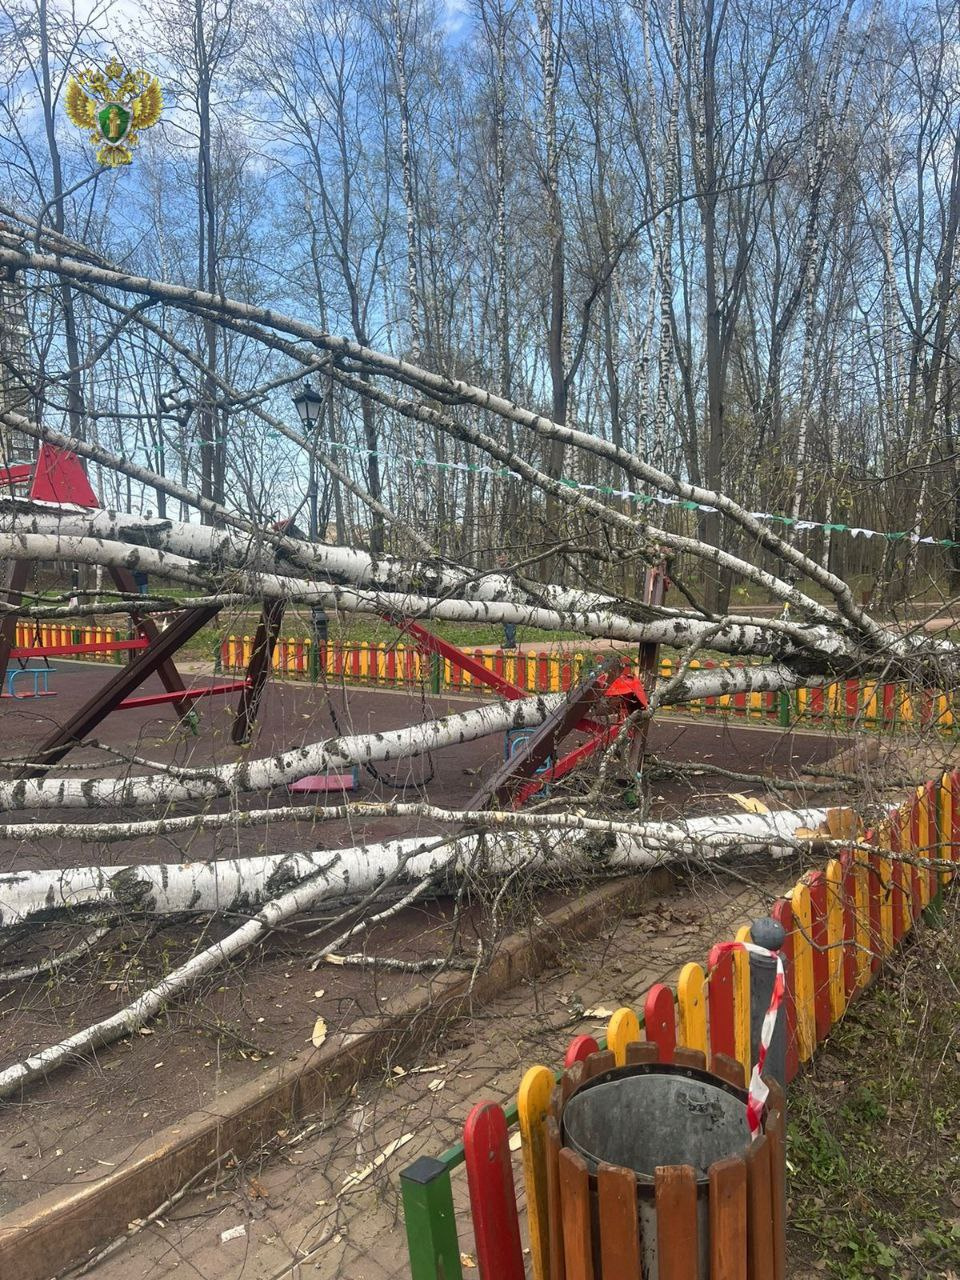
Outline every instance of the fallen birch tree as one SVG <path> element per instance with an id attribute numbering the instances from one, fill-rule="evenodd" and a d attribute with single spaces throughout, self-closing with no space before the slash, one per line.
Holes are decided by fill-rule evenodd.
<path id="1" fill-rule="evenodd" d="M 477 862 L 477 836 L 452 841 L 433 840 L 445 847 L 423 852 L 424 841 L 402 841 L 314 855 L 309 859 L 274 865 L 273 876 L 285 877 L 295 869 L 302 876 L 294 885 L 271 898 L 234 932 L 191 958 L 115 1014 L 0 1071 L 0 1098 L 11 1098 L 64 1065 L 131 1034 L 211 972 L 256 944 L 273 930 L 337 893 L 363 891 L 399 879 L 421 883 L 439 875 L 454 877 L 467 873 Z M 686 851 L 699 857 L 715 856 L 732 847 L 757 849 L 791 847 L 796 831 L 814 829 L 825 819 L 826 809 L 813 809 L 764 815 L 748 814 L 697 819 L 681 824 L 654 824 L 642 842 L 617 834 L 613 851 L 604 854 L 607 869 L 624 871 L 657 864 Z M 245 891 L 244 861 L 224 866 L 221 862 L 187 865 L 171 890 L 170 868 L 125 868 L 115 870 L 112 907 L 125 906 L 132 891 L 141 903 L 170 903 L 171 896 L 180 895 L 182 905 L 167 910 L 201 910 L 194 902 L 202 896 L 201 881 L 221 904 L 232 890 L 234 904 L 212 909 L 249 910 L 252 904 Z M 569 868 L 569 832 L 561 837 L 564 848 L 515 832 L 484 840 L 482 871 L 502 876 L 520 868 L 557 865 Z M 91 885 L 81 886 L 84 869 L 78 869 L 70 894 L 89 905 Z M 267 885 L 262 871 L 251 878 L 253 884 Z M 18 917 L 22 923 L 36 917 L 29 912 Z M 121 876 L 124 887 L 118 891 L 115 884 Z M 56 892 L 50 879 L 47 892 Z"/>
<path id="2" fill-rule="evenodd" d="M 545 585 L 526 591 L 503 574 L 469 575 L 387 557 L 376 559 L 354 549 L 299 542 L 284 551 L 205 526 L 120 516 L 113 512 L 48 512 L 31 503 L 5 513 L 0 499 L 0 557 L 40 561 L 59 559 L 142 571 L 201 590 L 219 588 L 231 596 L 245 589 L 250 595 L 313 604 L 337 611 L 486 624 L 510 623 L 546 630 L 572 630 L 589 637 L 662 644 L 680 649 L 708 638 L 714 650 L 746 656 L 805 656 L 838 667 L 864 658 L 854 643 L 822 621 L 805 625 L 774 619 L 732 617 L 721 624 L 670 608 L 635 604 L 593 593 Z M 293 576 L 293 570 L 312 566 L 318 574 L 333 575 L 340 581 L 304 580 Z M 902 638 L 892 634 L 884 660 L 890 662 L 905 648 Z M 930 645 L 941 661 L 951 657 L 953 646 L 935 642 Z"/>
<path id="3" fill-rule="evenodd" d="M 304 745 L 273 756 L 248 759 L 209 769 L 194 768 L 185 773 L 93 778 L 69 774 L 0 781 L 0 813 L 49 808 L 90 808 L 156 805 L 267 790 L 318 772 L 409 758 L 513 729 L 536 727 L 565 700 L 563 694 L 533 696 L 510 702 L 499 701 L 405 728 L 343 737 Z M 671 686 L 663 696 L 664 705 L 739 693 L 770 692 L 823 681 L 792 670 L 783 664 L 694 670 L 663 684 Z"/>
<path id="4" fill-rule="evenodd" d="M 353 614 L 518 626 L 679 649 L 677 672 L 651 689 L 650 710 L 733 694 L 769 693 L 828 683 L 850 674 L 934 684 L 957 678 L 957 651 L 953 644 L 882 625 L 857 603 L 847 584 L 728 496 L 662 471 L 629 449 L 514 403 L 507 397 L 250 303 L 132 274 L 43 226 L 31 226 L 32 252 L 15 229 L 0 227 L 0 271 L 35 273 L 72 289 L 96 315 L 110 315 L 116 333 L 136 324 L 186 362 L 203 383 L 207 413 L 239 408 L 273 429 L 353 493 L 380 526 L 390 523 L 409 558 L 302 539 L 285 521 L 270 527 L 163 474 L 103 447 L 96 432 L 81 440 L 3 408 L 0 424 L 80 457 L 200 513 L 204 524 L 42 504 L 15 497 L 0 498 L 0 557 L 38 563 L 55 560 L 141 570 L 210 604 L 238 606 L 271 598 Z M 699 861 L 751 849 L 786 850 L 808 840 L 826 816 L 823 809 L 697 817 L 681 822 L 638 822 L 607 816 L 602 793 L 616 741 L 602 760 L 587 812 L 456 812 L 430 804 L 378 806 L 397 818 L 447 827 L 445 835 L 407 835 L 375 844 L 200 862 L 18 871 L 0 875 L 0 929 L 35 939 L 40 926 L 80 921 L 99 932 L 116 917 L 251 914 L 237 929 L 170 973 L 118 1013 L 0 1071 L 0 1097 L 10 1097 L 68 1061 L 131 1033 L 202 978 L 317 904 L 360 893 L 364 907 L 397 882 L 412 886 L 404 902 L 436 883 L 458 889 L 476 875 L 496 877 L 502 886 L 526 868 L 565 877 L 587 871 L 625 872 L 677 858 Z M 452 564 L 431 553 L 430 529 L 413 528 L 305 435 L 269 413 L 270 392 L 307 373 L 321 373 L 332 389 L 480 453 L 570 522 L 556 537 L 556 550 L 573 545 L 599 573 L 599 588 L 581 571 L 580 585 L 530 580 L 521 561 L 504 573 Z M 390 731 L 313 741 L 270 755 L 187 769 L 130 758 L 121 777 L 91 776 L 95 766 L 0 780 L 0 811 L 34 817 L 46 810 L 104 810 L 87 823 L 7 822 L 0 835 L 7 842 L 47 839 L 117 842 L 271 821 L 271 812 L 176 814 L 176 805 L 270 791 L 315 772 L 407 759 L 514 729 L 537 727 L 564 699 L 559 695 L 500 701 Z M 607 591 L 604 579 L 628 560 L 632 568 L 659 562 L 665 552 L 742 579 L 785 610 L 778 616 L 710 613 L 688 596 L 688 608 L 653 606 Z M 258 386 L 237 389 L 144 314 L 157 303 L 250 342 L 272 361 Z M 739 533 L 741 553 L 694 536 L 692 520 L 672 530 L 651 520 L 653 496 L 723 520 Z M 574 475 L 619 472 L 629 490 L 604 499 L 597 486 L 568 482 L 537 461 L 546 450 L 575 457 Z M 692 671 L 689 663 L 704 650 L 763 660 L 755 665 Z M 136 614 L 154 601 L 104 594 L 97 611 Z M 113 811 L 153 805 L 163 815 L 147 821 L 118 822 Z M 28 617 L 64 616 L 64 602 L 27 600 Z M 323 815 L 363 823 L 364 805 L 343 804 Z M 47 419 L 56 413 L 58 387 L 50 377 L 42 388 Z M 78 437 L 80 417 L 64 404 Z M 7 977 L 41 971 L 24 965 Z"/>
<path id="5" fill-rule="evenodd" d="M 405 838 L 335 850 L 153 865 L 92 866 L 0 874 L 0 928 L 46 923 L 62 918 L 90 915 L 244 912 L 307 878 L 324 879 L 323 898 L 369 892 L 402 870 L 402 879 L 419 882 L 443 872 L 453 878 L 468 871 L 476 858 L 477 836 L 473 834 L 448 839 L 442 857 L 423 850 L 439 837 Z M 724 851 L 790 848 L 797 830 L 816 830 L 825 819 L 827 809 L 815 808 L 759 814 L 741 812 L 666 822 L 632 822 L 570 814 L 503 813 L 442 810 L 432 805 L 393 805 L 396 816 L 412 816 L 485 831 L 483 870 L 499 877 L 519 866 L 562 868 L 565 874 L 576 874 L 579 857 L 588 857 L 593 868 L 614 872 L 649 866 L 672 857 L 718 855 Z M 341 806 L 339 814 L 362 813 L 362 806 Z"/>

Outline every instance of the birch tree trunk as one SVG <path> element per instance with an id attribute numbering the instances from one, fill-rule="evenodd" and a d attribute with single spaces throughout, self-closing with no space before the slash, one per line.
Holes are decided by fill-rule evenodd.
<path id="1" fill-rule="evenodd" d="M 313 901 L 367 893 L 401 873 L 403 881 L 422 882 L 441 871 L 455 881 L 470 870 L 477 855 L 477 834 L 462 836 L 420 836 L 332 850 L 172 864 L 80 867 L 0 874 L 0 929 L 47 923 L 57 920 L 134 914 L 227 913 L 246 911 L 292 886 L 313 879 Z M 683 821 L 639 823 L 565 815 L 461 813 L 403 804 L 396 806 L 399 817 L 411 809 L 419 815 L 440 814 L 448 821 L 484 827 L 483 873 L 502 877 L 518 867 L 556 867 L 565 874 L 574 873 L 581 858 L 589 856 L 591 869 L 623 870 L 652 865 L 671 857 L 715 855 L 731 850 L 782 849 L 798 829 L 816 831 L 825 818 L 826 809 L 812 808 L 761 815 L 742 813 L 704 816 Z M 170 834 L 169 821 L 159 824 Z"/>
<path id="2" fill-rule="evenodd" d="M 74 774 L 0 782 L 0 812 L 48 808 L 89 808 L 162 804 L 271 789 L 324 770 L 413 757 L 447 746 L 542 723 L 548 713 L 564 701 L 563 695 L 542 695 L 508 703 L 496 703 L 402 729 L 364 735 L 354 735 L 307 745 L 270 757 L 251 759 L 206 770 L 192 770 L 190 777 L 161 775 L 87 778 Z M 670 705 L 743 692 L 772 692 L 825 682 L 824 678 L 798 672 L 781 662 L 763 666 L 724 668 L 694 671 L 664 683 L 664 691 L 653 690 L 657 704 Z"/>
<path id="3" fill-rule="evenodd" d="M 123 1009 L 91 1027 L 0 1071 L 0 1098 L 12 1096 L 69 1061 L 135 1032 L 172 1000 L 187 992 L 199 979 L 262 939 L 268 932 L 316 905 L 329 895 L 329 873 L 354 850 L 328 856 L 328 865 L 312 871 L 310 878 L 267 902 L 251 920 L 178 968 Z M 760 816 L 739 814 L 729 819 L 708 819 L 678 827 L 649 849 L 630 841 L 619 841 L 609 861 L 610 869 L 627 869 L 663 862 L 666 850 L 697 853 L 713 856 L 732 846 L 757 849 L 790 846 L 797 828 L 816 828 L 825 816 L 825 810 L 806 810 L 793 813 Z M 464 857 L 468 866 L 475 860 L 476 838 L 457 843 L 451 851 L 417 854 L 398 841 L 390 854 L 377 861 L 377 884 L 381 868 L 401 871 L 405 880 L 421 881 L 440 872 L 449 875 L 467 869 L 459 864 Z M 501 876 L 518 867 L 550 866 L 558 856 L 556 848 L 545 850 L 541 838 L 530 848 L 520 839 L 496 843 L 490 870 Z M 566 843 L 560 856 L 564 865 L 570 864 Z M 721 827 L 712 833 L 703 827 L 702 821 Z M 351 889 L 363 888 L 362 882 L 352 881 Z M 370 859 L 366 857 L 364 870 L 369 874 Z"/>

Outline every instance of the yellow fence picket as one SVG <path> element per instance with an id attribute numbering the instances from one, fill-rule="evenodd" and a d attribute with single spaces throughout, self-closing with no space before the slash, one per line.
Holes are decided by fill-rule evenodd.
<path id="1" fill-rule="evenodd" d="M 902 893 L 899 894 L 902 917 L 902 932 L 904 936 L 913 928 L 915 913 L 912 868 L 910 861 L 902 862 L 901 872 Z M 902 805 L 890 815 L 898 824 L 900 836 L 900 852 L 907 859 L 914 857 L 915 851 L 910 805 Z"/>
<path id="2" fill-rule="evenodd" d="M 891 859 L 883 855 L 891 850 L 890 825 L 888 821 L 882 821 L 877 830 L 877 845 L 881 855 L 878 861 L 877 868 L 881 883 L 878 888 L 880 907 L 880 944 L 882 955 L 887 955 L 892 951 L 894 943 L 893 917 L 895 896 L 893 881 L 893 864 Z"/>
<path id="3" fill-rule="evenodd" d="M 794 927 L 793 934 L 794 989 L 798 1056 L 801 1061 L 808 1061 L 816 1048 L 815 991 L 812 946 L 812 906 L 809 889 L 804 883 L 797 883 L 790 896 Z"/>
<path id="4" fill-rule="evenodd" d="M 631 1008 L 621 1007 L 610 1018 L 607 1033 L 607 1048 L 614 1053 L 616 1067 L 620 1067 L 626 1064 L 626 1045 L 640 1040 L 640 1027 L 638 1017 Z"/>
<path id="5" fill-rule="evenodd" d="M 952 779 L 950 773 L 944 773 L 940 780 L 937 799 L 939 828 L 939 843 L 938 856 L 943 860 L 952 861 L 952 814 L 953 810 Z M 940 882 L 944 885 L 949 884 L 953 873 L 944 869 L 940 874 Z"/>
<path id="6" fill-rule="evenodd" d="M 707 1033 L 705 983 L 704 969 L 697 962 L 689 962 L 683 966 L 678 979 L 677 989 L 679 1032 L 680 1043 L 685 1047 L 707 1053 Z"/>
<path id="7" fill-rule="evenodd" d="M 917 801 L 917 852 L 922 860 L 937 856 L 933 843 L 934 834 L 931 830 L 928 807 L 924 787 L 917 787 L 916 791 Z M 923 865 L 920 870 L 919 884 L 920 908 L 925 909 L 930 900 L 930 880 L 927 867 Z"/>
<path id="8" fill-rule="evenodd" d="M 838 859 L 831 859 L 826 866 L 827 898 L 827 934 L 830 1002 L 832 1023 L 836 1023 L 845 1014 L 846 1000 L 843 970 L 844 937 L 843 886 L 843 869 Z"/>
<path id="9" fill-rule="evenodd" d="M 531 1256 L 534 1280 L 549 1280 L 549 1227 L 547 1181 L 547 1161 L 545 1128 L 554 1081 L 553 1073 L 545 1066 L 537 1065 L 528 1069 L 523 1078 L 517 1096 L 518 1117 L 521 1136 L 521 1151 L 526 1194 Z"/>

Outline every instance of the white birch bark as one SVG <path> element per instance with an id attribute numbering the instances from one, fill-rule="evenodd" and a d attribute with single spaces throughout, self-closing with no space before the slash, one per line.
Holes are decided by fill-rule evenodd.
<path id="1" fill-rule="evenodd" d="M 74 774 L 58 777 L 23 778 L 0 783 L 0 811 L 55 807 L 76 808 L 169 803 L 243 792 L 267 790 L 325 770 L 338 770 L 348 766 L 407 758 L 515 728 L 536 726 L 564 699 L 560 694 L 522 699 L 511 703 L 498 702 L 405 728 L 311 743 L 273 756 L 245 760 L 205 770 L 193 770 L 190 778 L 163 775 L 114 778 L 81 778 Z"/>
<path id="2" fill-rule="evenodd" d="M 314 743 L 270 757 L 250 759 L 205 770 L 193 770 L 190 777 L 161 774 L 113 778 L 51 775 L 0 782 L 0 812 L 47 808 L 88 808 L 161 804 L 264 790 L 284 785 L 316 772 L 341 769 L 346 766 L 408 758 L 511 729 L 539 725 L 548 713 L 563 702 L 563 694 L 530 697 L 509 703 L 495 702 L 475 709 L 401 729 Z M 822 678 L 793 671 L 783 663 L 762 666 L 722 668 L 689 672 L 682 680 L 672 679 L 662 701 L 666 705 L 741 692 L 775 691 L 824 682 Z"/>
<path id="3" fill-rule="evenodd" d="M 42 1078 L 68 1062 L 136 1031 L 170 1002 L 191 989 L 195 982 L 264 937 L 268 932 L 329 896 L 331 876 L 346 882 L 347 856 L 357 850 L 343 850 L 327 855 L 327 863 L 314 870 L 311 878 L 267 902 L 254 918 L 177 969 L 114 1015 L 0 1071 L 0 1098 L 15 1096 L 33 1081 Z M 705 852 L 714 856 L 731 847 L 748 848 L 789 847 L 798 828 L 816 828 L 826 815 L 823 809 L 763 815 L 738 814 L 731 817 L 698 819 L 663 834 L 664 839 L 644 847 L 628 839 L 619 839 L 608 865 L 615 870 L 660 863 L 671 852 Z M 391 856 L 363 858 L 367 875 L 376 867 L 372 888 L 386 874 L 402 869 L 403 879 L 419 881 L 440 871 L 453 875 L 467 868 L 476 854 L 476 837 L 457 842 L 453 849 L 414 854 L 397 841 Z M 541 837 L 531 847 L 521 838 L 513 837 L 496 842 L 490 865 L 485 847 L 484 866 L 502 875 L 519 866 L 548 865 L 557 858 L 557 847 L 545 849 Z M 560 842 L 560 859 L 569 863 L 569 835 Z M 364 888 L 355 878 L 350 885 L 351 890 Z"/>
<path id="4" fill-rule="evenodd" d="M 350 578 L 412 581 L 431 576 L 434 589 L 458 593 L 466 599 L 376 590 L 362 591 L 330 582 L 304 580 L 261 571 L 261 566 L 286 567 L 284 557 L 211 527 L 125 517 L 109 512 L 46 514 L 34 510 L 29 519 L 0 517 L 0 556 L 43 561 L 59 559 L 140 570 L 202 590 L 274 598 L 318 605 L 348 613 L 389 614 L 398 617 L 501 624 L 505 622 L 547 630 L 576 630 L 586 637 L 667 644 L 681 649 L 708 637 L 712 648 L 733 654 L 782 657 L 819 653 L 825 663 L 855 657 L 859 651 L 839 632 L 825 625 L 786 627 L 771 619 L 736 618 L 720 626 L 681 611 L 644 609 L 650 620 L 635 620 L 612 611 L 619 602 L 610 597 L 546 585 L 534 594 L 557 607 L 550 609 L 527 603 L 531 596 L 502 575 L 489 574 L 472 581 L 463 573 L 393 561 L 382 568 L 364 552 L 332 547 L 316 549 L 317 567 Z M 105 535 L 114 533 L 136 541 L 123 543 Z M 222 574 L 214 575 L 214 563 L 227 566 Z M 673 543 L 693 541 L 675 536 Z M 888 649 L 898 651 L 895 638 Z"/>
<path id="5" fill-rule="evenodd" d="M 468 870 L 477 848 L 476 834 L 445 841 L 438 851 L 439 836 L 404 838 L 343 849 L 175 864 L 91 866 L 0 874 L 0 928 L 46 923 L 65 917 L 196 912 L 206 913 L 246 911 L 313 876 L 318 900 L 369 892 L 401 870 L 401 879 L 421 882 L 446 867 L 454 878 Z M 520 864 L 561 866 L 568 872 L 587 849 L 592 867 L 631 868 L 651 865 L 664 857 L 774 847 L 800 829 L 817 830 L 827 810 L 816 808 L 761 815 L 740 812 L 669 822 L 629 822 L 561 814 L 456 812 L 427 805 L 395 805 L 398 817 L 411 810 L 418 816 L 484 827 L 484 869 L 501 876 Z"/>

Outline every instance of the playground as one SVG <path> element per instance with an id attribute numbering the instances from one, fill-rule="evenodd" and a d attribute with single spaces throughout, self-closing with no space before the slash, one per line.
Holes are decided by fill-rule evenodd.
<path id="1" fill-rule="evenodd" d="M 310 958 L 334 932 L 319 914 L 305 917 L 199 988 L 194 1002 L 174 1009 L 143 1033 L 97 1053 L 96 1061 L 34 1087 L 30 1107 L 4 1109 L 1 1146 L 6 1210 L 144 1155 L 171 1124 L 303 1058 L 315 1020 L 323 1015 L 332 1041 L 372 1022 L 411 985 L 410 975 L 387 967 L 309 966 Z M 139 982 L 175 966 L 228 929 L 215 920 L 171 918 L 158 923 L 145 935 L 137 925 L 120 926 L 120 947 L 79 965 L 66 986 L 50 990 L 44 977 L 5 985 L 3 996 L 6 1054 L 17 1057 L 61 1038 L 76 1016 L 78 1000 L 92 1020 L 107 1017 Z M 388 729 L 472 705 L 463 695 L 444 698 L 342 687 L 334 690 L 281 681 L 271 685 L 250 750 L 263 755 L 317 737 Z M 741 772 L 800 781 L 797 805 L 806 802 L 802 781 L 806 768 L 823 765 L 845 745 L 838 737 L 691 720 L 652 725 L 647 749 L 662 763 L 723 762 Z M 101 775 L 122 778 L 133 755 L 180 768 L 202 768 L 238 756 L 229 738 L 234 707 L 209 699 L 195 732 L 165 707 L 140 706 L 115 713 L 97 730 L 97 746 L 78 747 L 69 758 Z M 441 828 L 407 818 L 325 818 L 324 809 L 344 803 L 342 794 L 293 796 L 283 787 L 266 798 L 268 807 L 298 804 L 303 816 L 290 820 L 195 832 L 183 853 L 193 860 L 232 858 L 297 847 L 321 849 L 415 834 L 425 839 Z M 442 896 L 403 910 L 369 932 L 368 953 L 416 965 L 449 957 L 471 974 L 492 888 L 480 876 L 466 905 Z M 502 762 L 503 742 L 488 739 L 360 773 L 353 801 L 390 799 L 411 785 L 432 804 L 463 808 Z M 6 750 L 22 758 L 113 676 L 112 666 L 57 658 L 49 671 L 53 697 L 21 700 L 5 709 Z M 617 918 L 618 896 L 602 873 L 591 883 L 582 868 L 569 881 L 529 887 L 504 904 L 496 934 L 486 934 L 487 946 L 577 904 L 586 892 L 605 895 L 600 919 Z M 12 816 L 17 837 L 7 836 L 0 851 L 0 870 L 67 867 L 97 859 L 105 868 L 120 860 L 116 845 L 31 837 L 31 820 Z M 760 788 L 703 773 L 658 781 L 653 816 L 667 820 L 736 808 L 730 792 L 773 800 Z M 403 1033 L 386 1051 L 387 1061 L 412 1065 L 432 1041 Z M 108 823 L 130 814 L 98 808 L 94 814 L 53 809 L 44 820 Z M 715 915 L 738 885 L 718 871 L 704 928 L 715 928 Z M 123 844 L 123 864 L 155 862 L 160 856 L 155 839 Z M 20 959 L 36 959 L 65 944 L 63 926 L 51 926 Z M 685 897 L 680 878 L 675 888 L 679 912 L 700 912 L 701 888 Z M 612 943 L 599 919 L 588 925 L 606 938 L 596 955 Z M 145 698 L 162 687 L 156 676 L 142 687 Z M 264 807 L 264 796 L 247 797 L 239 807 Z M 207 805 L 206 812 L 224 812 L 232 800 Z M 562 954 L 565 944 L 561 933 L 548 942 Z M 111 1102 L 106 1123 L 102 1101 L 107 1086 Z"/>
<path id="2" fill-rule="evenodd" d="M 59 10 L 64 52 L 4 21 L 9 105 L 45 135 L 8 167 L 20 202 L 0 219 L 0 1280 L 152 1280 L 172 1274 L 248 1280 L 956 1280 L 960 1267 L 956 919 L 960 837 L 957 455 L 949 431 L 956 316 L 945 295 L 960 225 L 960 161 L 902 190 L 891 158 L 879 210 L 839 162 L 854 143 L 852 106 L 877 94 L 859 71 L 896 59 L 850 4 L 784 22 L 731 78 L 771 96 L 716 111 L 717 60 L 731 60 L 712 10 L 639 11 L 446 4 L 477 58 L 432 77 L 456 46 L 429 6 L 392 4 L 383 23 L 335 2 L 328 13 L 250 13 L 250 86 L 217 79 L 242 24 L 232 4 L 197 9 L 168 56 L 177 118 L 136 151 L 165 108 L 160 74 L 124 66 L 72 67 L 105 42 Z M 269 115 L 256 124 L 264 201 L 242 201 L 250 90 Z M 899 210 L 936 193 L 914 262 Z M 911 140 L 902 155 L 960 157 L 946 132 Z M 794 125 L 719 172 L 768 117 Z M 442 84 L 429 114 L 466 165 L 411 121 Z M 196 79 L 196 132 L 168 151 Z M 58 149 L 60 106 L 87 137 Z M 919 56 L 903 83 L 944 83 Z M 780 156 L 796 153 L 796 173 L 778 196 Z M 448 170 L 458 185 L 417 207 Z M 910 1178 L 902 1220 L 889 1187 Z M 514 256 L 513 220 L 532 231 Z M 923 121 L 953 119 L 935 99 Z M 197 214 L 196 244 L 177 237 Z"/>
<path id="3" fill-rule="evenodd" d="M 212 666 L 177 655 L 220 611 L 188 603 L 156 622 L 133 607 L 127 629 L 6 619 L 2 625 L 4 749 L 20 780 L 7 786 L 0 849 L 4 1053 L 30 1089 L 4 1104 L 0 1126 L 0 1257 L 16 1255 L 36 1277 L 77 1263 L 118 1279 L 186 1266 L 205 1275 L 227 1262 L 263 1280 L 303 1274 L 443 1280 L 479 1268 L 482 1280 L 559 1277 L 554 1252 L 567 1250 L 567 1280 L 581 1280 L 563 1215 L 546 1209 L 549 1162 L 523 1099 L 531 1071 L 576 1093 L 595 1073 L 654 1058 L 712 1070 L 741 1089 L 755 1060 L 744 968 L 716 959 L 718 939 L 749 940 L 750 921 L 770 914 L 783 925 L 787 983 L 784 1085 L 941 892 L 940 872 L 879 863 L 871 876 L 861 820 L 845 801 L 897 806 L 912 777 L 950 767 L 956 726 L 953 693 L 857 677 L 781 691 L 750 687 L 751 666 L 708 657 L 675 664 L 653 643 L 597 651 L 462 649 L 396 612 L 383 614 L 401 637 L 392 644 L 340 646 L 282 635 L 282 606 L 265 602 L 255 636 L 222 635 Z M 532 846 L 512 872 L 472 852 L 455 887 L 446 862 L 407 869 L 458 843 L 449 819 L 513 809 Z M 938 792 L 891 810 L 883 849 L 940 848 L 944 866 L 954 861 L 951 774 Z M 236 923 L 298 879 L 297 859 L 339 884 L 235 954 Z M 498 1181 L 478 1190 L 471 1124 L 479 1092 L 501 1132 Z M 536 848 L 538 824 L 596 803 L 606 806 L 595 837 Z M 752 1257 L 750 1277 L 787 1277 L 781 1203 L 767 1261 Z M 688 1263 L 663 1244 L 690 1232 L 661 1226 L 661 1280 L 686 1279 Z M 704 693 L 650 715 L 650 696 L 690 677 Z M 82 485 L 75 458 L 49 452 L 36 472 Z M 615 832 L 643 830 L 638 866 L 624 876 Z M 770 1161 L 784 1159 L 783 1108 L 770 1114 Z M 667 575 L 655 565 L 646 575 L 645 602 L 662 606 Z M 200 962 L 188 1001 L 170 999 L 166 986 Z M 127 1022 L 143 990 L 157 993 L 159 1016 Z M 72 1037 L 82 1017 L 94 1051 L 73 1061 Z M 422 1205 L 409 1187 L 426 1167 L 438 1182 Z M 755 1239 L 737 1220 L 713 1239 Z M 144 823 L 137 809 L 152 794 L 155 815 Z M 536 703 L 531 724 L 508 712 Z M 116 588 L 130 595 L 126 569 L 116 569 Z"/>

